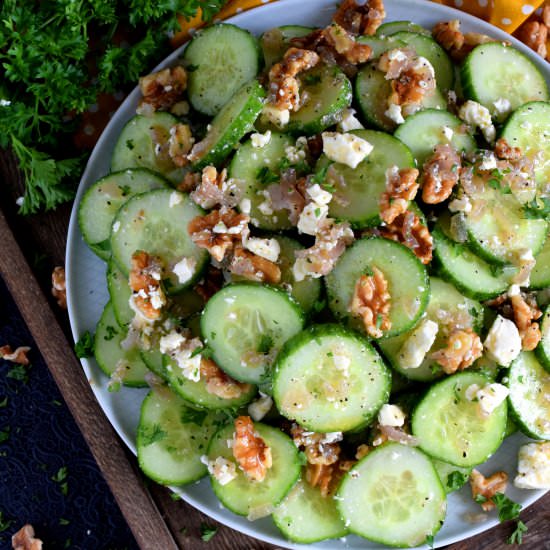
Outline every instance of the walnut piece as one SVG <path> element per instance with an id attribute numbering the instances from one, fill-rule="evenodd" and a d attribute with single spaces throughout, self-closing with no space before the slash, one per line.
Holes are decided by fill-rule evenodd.
<path id="1" fill-rule="evenodd" d="M 56 299 L 58 304 L 61 308 L 66 309 L 67 307 L 66 294 L 66 290 L 65 271 L 64 267 L 58 266 L 53 269 L 52 275 L 52 294 Z"/>
<path id="2" fill-rule="evenodd" d="M 374 35 L 376 31 L 383 21 L 386 15 L 384 5 L 382 0 L 371 0 L 359 3 L 354 0 L 345 0 L 341 3 L 332 20 L 349 32 L 356 35 Z"/>
<path id="3" fill-rule="evenodd" d="M 354 65 L 367 62 L 370 58 L 372 53 L 371 47 L 366 44 L 358 43 L 350 33 L 340 26 L 336 24 L 332 24 L 322 32 L 327 44 L 331 47 L 348 62 Z"/>
<path id="4" fill-rule="evenodd" d="M 168 153 L 174 164 L 179 167 L 183 167 L 189 163 L 188 156 L 195 141 L 192 135 L 190 126 L 187 124 L 177 124 L 170 129 L 170 137 L 168 143 Z"/>
<path id="5" fill-rule="evenodd" d="M 41 540 L 35 537 L 35 532 L 33 526 L 29 524 L 26 524 L 17 532 L 12 536 L 12 544 L 13 550 L 42 550 L 42 546 L 43 544 Z"/>
<path id="6" fill-rule="evenodd" d="M 161 285 L 162 265 L 159 257 L 149 255 L 146 251 L 137 251 L 132 255 L 131 262 L 131 268 L 129 278 L 129 284 L 133 292 L 131 300 L 131 304 L 148 320 L 156 320 L 160 318 L 162 308 L 166 303 L 166 298 Z"/>
<path id="7" fill-rule="evenodd" d="M 319 58 L 318 54 L 310 50 L 291 47 L 286 52 L 281 62 L 274 65 L 269 72 L 269 103 L 279 110 L 298 110 L 300 106 L 299 83 L 297 75 L 314 67 L 319 62 Z"/>
<path id="8" fill-rule="evenodd" d="M 459 155 L 453 147 L 449 144 L 439 144 L 434 147 L 434 152 L 426 161 L 423 166 L 423 177 L 422 198 L 425 203 L 430 204 L 438 204 L 449 198 L 455 186 L 459 180 L 461 165 L 461 160 Z"/>
<path id="9" fill-rule="evenodd" d="M 272 465 L 272 457 L 270 447 L 266 445 L 265 441 L 255 432 L 252 419 L 248 416 L 239 416 L 235 421 L 235 434 L 233 446 L 233 455 L 242 471 L 251 479 L 260 482 L 264 480 L 268 470 Z"/>
<path id="10" fill-rule="evenodd" d="M 497 157 L 502 160 L 517 161 L 521 159 L 523 155 L 520 147 L 513 147 L 508 144 L 505 138 L 499 138 L 495 144 L 494 151 Z"/>
<path id="11" fill-rule="evenodd" d="M 482 355 L 483 347 L 479 335 L 470 329 L 461 329 L 452 331 L 447 342 L 447 346 L 431 354 L 431 358 L 441 366 L 446 374 L 452 374 L 459 370 L 463 370 L 469 367 Z"/>
<path id="12" fill-rule="evenodd" d="M 211 255 L 216 261 L 220 262 L 225 258 L 227 254 L 233 251 L 235 245 L 247 238 L 249 231 L 248 226 L 249 220 L 249 216 L 237 213 L 234 209 L 221 208 L 213 211 L 203 216 L 198 216 L 189 222 L 188 227 L 188 231 L 194 243 L 199 247 L 207 249 Z"/>
<path id="13" fill-rule="evenodd" d="M 380 58 L 377 66 L 385 75 L 385 79 L 391 81 L 392 92 L 388 100 L 389 109 L 393 105 L 400 106 L 403 115 L 410 115 L 418 110 L 425 96 L 432 94 L 436 87 L 435 74 L 432 66 L 425 58 L 418 56 L 411 48 L 397 48 L 385 52 Z"/>
<path id="14" fill-rule="evenodd" d="M 419 187 L 417 180 L 419 173 L 417 169 L 405 168 L 399 170 L 396 165 L 386 171 L 386 190 L 381 196 L 379 203 L 380 209 L 380 216 L 386 224 L 391 224 L 395 218 L 407 210 L 409 202 L 415 198 Z"/>
<path id="15" fill-rule="evenodd" d="M 450 20 L 452 21 L 436 23 L 432 31 L 432 35 L 442 48 L 446 50 L 454 61 L 461 62 L 474 47 L 481 44 L 494 41 L 490 36 L 477 33 L 469 33 L 463 34 L 460 29 L 461 24 L 459 20 Z"/>
<path id="16" fill-rule="evenodd" d="M 26 366 L 30 364 L 27 354 L 31 348 L 27 346 L 18 346 L 14 352 L 10 345 L 5 345 L 0 347 L 0 359 L 2 359 Z"/>
<path id="17" fill-rule="evenodd" d="M 221 289 L 224 283 L 224 279 L 223 272 L 219 269 L 211 265 L 208 265 L 205 277 L 194 287 L 194 291 L 203 299 L 205 303 L 217 292 Z"/>
<path id="18" fill-rule="evenodd" d="M 389 314 L 391 305 L 391 298 L 388 289 L 388 283 L 382 271 L 375 266 L 372 266 L 372 275 L 361 275 L 355 285 L 353 296 L 348 310 L 355 316 L 362 318 L 366 332 L 373 338 L 380 338 L 384 332 L 391 328 L 391 322 L 389 318 Z"/>
<path id="19" fill-rule="evenodd" d="M 236 245 L 233 251 L 233 255 L 230 261 L 228 268 L 231 273 L 242 276 L 249 280 L 259 282 L 265 282 L 271 284 L 278 284 L 281 279 L 281 271 L 277 264 L 253 253 L 247 250 L 241 245 Z"/>
<path id="20" fill-rule="evenodd" d="M 423 225 L 419 217 L 411 211 L 407 211 L 397 216 L 391 224 L 380 228 L 377 232 L 382 236 L 400 243 L 410 248 L 419 259 L 426 265 L 431 262 L 433 249 L 433 239 L 427 227 Z"/>
<path id="21" fill-rule="evenodd" d="M 210 165 L 205 167 L 202 172 L 200 184 L 191 194 L 192 200 L 203 208 L 210 209 L 216 206 L 231 208 L 235 207 L 239 202 L 241 195 L 232 180 L 227 180 L 227 170 L 223 169 L 219 173 L 215 167 Z"/>
<path id="22" fill-rule="evenodd" d="M 543 22 L 535 21 L 527 21 L 517 30 L 517 37 L 529 47 L 542 57 L 547 58 L 549 52 L 547 48 L 548 32 L 548 27 Z"/>
<path id="23" fill-rule="evenodd" d="M 526 351 L 530 351 L 536 348 L 541 338 L 541 333 L 539 323 L 534 322 L 542 316 L 542 312 L 538 307 L 534 299 L 527 301 L 522 294 L 511 296 L 510 300 L 513 310 L 514 320 L 522 340 L 522 349 Z"/>
<path id="24" fill-rule="evenodd" d="M 138 107 L 138 113 L 143 114 L 150 114 L 157 110 L 164 110 L 168 109 L 179 101 L 187 87 L 187 74 L 185 70 L 182 66 L 177 66 L 159 71 L 140 78 L 139 83 L 140 89 L 143 96 Z"/>
<path id="25" fill-rule="evenodd" d="M 200 378 L 206 380 L 206 389 L 208 393 L 212 394 L 224 399 L 236 399 L 251 389 L 251 384 L 241 383 L 234 380 L 218 367 L 214 361 L 202 357 L 200 367 Z"/>
<path id="26" fill-rule="evenodd" d="M 498 493 L 504 494 L 507 486 L 508 476 L 504 471 L 500 471 L 493 474 L 487 478 L 477 470 L 473 469 L 470 475 L 470 481 L 472 496 L 475 501 L 478 496 L 485 497 L 487 500 L 481 504 L 482 509 L 487 512 L 495 508 L 495 504 L 491 499 Z"/>

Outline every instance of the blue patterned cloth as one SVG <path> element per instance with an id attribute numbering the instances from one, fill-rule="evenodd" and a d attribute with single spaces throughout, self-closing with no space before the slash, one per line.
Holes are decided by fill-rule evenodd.
<path id="1" fill-rule="evenodd" d="M 10 344 L 13 349 L 21 345 L 30 346 L 31 367 L 21 367 L 0 359 L 0 550 L 11 549 L 11 535 L 27 522 L 32 524 L 38 537 L 43 541 L 45 550 L 60 550 L 66 548 L 78 550 L 133 550 L 138 548 L 112 496 L 49 371 L 4 284 L 0 278 L 0 345 Z"/>

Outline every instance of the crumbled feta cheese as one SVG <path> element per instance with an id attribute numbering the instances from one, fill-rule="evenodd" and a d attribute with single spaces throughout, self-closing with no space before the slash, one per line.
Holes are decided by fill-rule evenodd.
<path id="1" fill-rule="evenodd" d="M 347 350 L 343 346 L 339 345 L 334 345 L 331 350 L 333 364 L 336 369 L 341 372 L 344 377 L 349 377 L 349 368 L 351 364 L 351 356 Z"/>
<path id="2" fill-rule="evenodd" d="M 349 108 L 344 110 L 342 118 L 337 127 L 340 132 L 347 132 L 358 129 L 363 129 L 364 127 L 361 123 L 355 116 L 356 110 Z"/>
<path id="3" fill-rule="evenodd" d="M 249 215 L 251 211 L 251 203 L 250 199 L 246 198 L 244 198 L 240 201 L 239 206 L 240 212 L 247 215 Z"/>
<path id="4" fill-rule="evenodd" d="M 326 205 L 330 203 L 332 199 L 332 194 L 329 192 L 321 188 L 320 184 L 315 184 L 307 189 L 307 194 L 311 197 L 313 201 L 319 205 Z"/>
<path id="5" fill-rule="evenodd" d="M 437 323 L 429 319 L 424 319 L 419 324 L 405 341 L 402 346 L 399 353 L 399 358 L 401 367 L 406 369 L 413 368 L 418 368 L 422 363 L 427 353 L 428 353 L 435 341 L 439 328 Z"/>
<path id="6" fill-rule="evenodd" d="M 302 148 L 294 146 L 286 146 L 285 149 L 285 156 L 291 164 L 297 164 L 300 162 L 305 160 L 306 156 L 306 151 Z"/>
<path id="7" fill-rule="evenodd" d="M 1 98 L 0 101 L 0 107 L 6 107 L 11 105 L 11 101 L 7 100 L 3 98 Z"/>
<path id="8" fill-rule="evenodd" d="M 536 264 L 536 260 L 531 249 L 526 248 L 518 251 L 514 262 L 520 270 L 512 277 L 512 282 L 525 287 L 530 285 L 530 279 L 531 273 Z"/>
<path id="9" fill-rule="evenodd" d="M 170 194 L 169 203 L 169 208 L 171 208 L 181 203 L 183 199 L 183 195 L 181 193 L 177 192 L 173 192 Z"/>
<path id="10" fill-rule="evenodd" d="M 490 113 L 488 109 L 482 105 L 472 100 L 469 100 L 460 107 L 458 114 L 460 119 L 470 125 L 479 127 L 483 134 L 486 140 L 490 143 L 494 142 L 496 135 L 496 131 L 492 121 Z"/>
<path id="11" fill-rule="evenodd" d="M 161 337 L 159 344 L 160 352 L 163 354 L 168 354 L 174 350 L 178 349 L 186 340 L 184 336 L 174 330 Z"/>
<path id="12" fill-rule="evenodd" d="M 318 443 L 322 444 L 331 444 L 339 442 L 343 440 L 343 432 L 339 431 L 341 432 L 331 432 L 325 433 Z"/>
<path id="13" fill-rule="evenodd" d="M 479 171 L 491 171 L 497 168 L 497 159 L 494 153 L 490 151 L 486 151 L 482 156 L 482 160 L 478 167 Z"/>
<path id="14" fill-rule="evenodd" d="M 246 248 L 253 253 L 272 262 L 276 262 L 280 253 L 280 244 L 275 238 L 268 239 L 256 238 L 252 237 L 247 239 L 245 243 L 245 248 Z"/>
<path id="15" fill-rule="evenodd" d="M 266 118 L 270 122 L 280 128 L 284 127 L 288 124 L 290 117 L 290 110 L 286 109 L 281 110 L 274 106 L 266 103 L 262 111 L 262 116 Z"/>
<path id="16" fill-rule="evenodd" d="M 251 136 L 251 143 L 254 148 L 262 148 L 266 146 L 270 142 L 271 138 L 271 132 L 272 131 L 268 130 L 264 133 L 266 134 L 254 133 Z"/>
<path id="17" fill-rule="evenodd" d="M 481 389 L 479 385 L 477 384 L 470 384 L 466 389 L 464 393 L 465 398 L 469 401 L 473 401 L 477 399 L 477 392 Z"/>
<path id="18" fill-rule="evenodd" d="M 378 414 L 378 423 L 383 426 L 387 426 L 398 427 L 403 426 L 405 421 L 405 414 L 399 406 L 388 404 L 384 404 L 381 408 Z"/>
<path id="19" fill-rule="evenodd" d="M 150 285 L 148 293 L 151 305 L 154 309 L 159 310 L 165 305 L 166 301 L 164 294 L 159 287 L 151 287 Z"/>
<path id="20" fill-rule="evenodd" d="M 504 115 L 508 114 L 511 110 L 511 104 L 509 100 L 505 98 L 498 98 L 497 100 L 493 102 L 493 105 L 498 116 L 499 115 Z"/>
<path id="21" fill-rule="evenodd" d="M 303 281 L 305 279 L 311 276 L 315 277 L 315 273 L 314 275 L 309 268 L 310 264 L 306 258 L 297 258 L 293 266 L 292 271 L 294 279 L 297 282 Z"/>
<path id="22" fill-rule="evenodd" d="M 442 127 L 442 135 L 444 139 L 448 142 L 451 142 L 454 135 L 454 130 L 450 127 L 446 125 Z"/>
<path id="23" fill-rule="evenodd" d="M 460 212 L 469 213 L 472 209 L 472 205 L 468 196 L 464 195 L 462 197 L 453 199 L 448 205 L 449 210 L 452 212 Z"/>
<path id="24" fill-rule="evenodd" d="M 509 297 L 518 296 L 520 295 L 521 291 L 521 289 L 519 285 L 517 284 L 512 284 L 508 290 L 507 294 Z"/>
<path id="25" fill-rule="evenodd" d="M 159 347 L 161 352 L 170 356 L 181 370 L 184 377 L 192 381 L 198 382 L 200 379 L 200 368 L 202 357 L 200 353 L 194 354 L 197 349 L 204 347 L 201 341 L 198 337 L 189 340 L 174 330 L 160 338 Z"/>
<path id="26" fill-rule="evenodd" d="M 113 224 L 112 229 L 113 233 L 117 233 L 119 230 L 121 225 L 120 221 L 117 221 Z"/>
<path id="27" fill-rule="evenodd" d="M 300 233 L 311 235 L 316 235 L 327 218 L 328 212 L 328 206 L 313 202 L 307 204 L 300 215 L 297 226 Z"/>
<path id="28" fill-rule="evenodd" d="M 249 404 L 248 408 L 248 412 L 252 419 L 257 422 L 261 420 L 268 413 L 274 403 L 272 399 L 269 395 L 261 394 L 260 393 L 261 397 Z"/>
<path id="29" fill-rule="evenodd" d="M 482 416 L 490 416 L 497 407 L 502 404 L 510 392 L 507 387 L 501 384 L 495 383 L 491 383 L 476 392 L 476 396 L 478 400 L 479 410 Z"/>
<path id="30" fill-rule="evenodd" d="M 503 366 L 509 366 L 514 359 L 518 356 L 522 348 L 522 343 L 517 326 L 510 320 L 498 315 L 492 325 L 485 340 L 484 344 L 488 357 Z"/>
<path id="31" fill-rule="evenodd" d="M 237 477 L 236 466 L 234 462 L 230 461 L 223 457 L 218 457 L 214 460 L 208 460 L 208 456 L 204 455 L 199 460 L 207 466 L 209 472 L 216 480 L 222 486 L 227 484 Z"/>
<path id="32" fill-rule="evenodd" d="M 520 447 L 518 457 L 518 474 L 514 480 L 514 485 L 521 489 L 550 489 L 550 442 L 542 442 L 538 443 L 530 443 Z"/>
<path id="33" fill-rule="evenodd" d="M 22 206 L 24 202 L 24 196 L 21 196 L 17 198 L 15 202 L 16 202 L 17 206 Z"/>
<path id="34" fill-rule="evenodd" d="M 407 55 L 400 49 L 399 48 L 395 48 L 395 49 L 390 50 L 387 54 L 389 60 L 392 61 L 404 61 L 408 59 Z"/>
<path id="35" fill-rule="evenodd" d="M 175 264 L 172 271 L 178 278 L 180 284 L 183 284 L 189 281 L 194 275 L 197 262 L 194 258 L 188 257 L 184 257 L 181 261 Z"/>
<path id="36" fill-rule="evenodd" d="M 264 197 L 264 201 L 258 205 L 258 209 L 264 216 L 269 216 L 273 214 L 273 205 L 270 194 L 266 189 L 260 192 Z"/>
<path id="37" fill-rule="evenodd" d="M 398 105 L 394 103 L 390 103 L 388 109 L 384 112 L 385 116 L 392 120 L 397 124 L 401 124 L 405 122 L 405 120 L 402 113 L 402 109 L 401 105 Z"/>
<path id="38" fill-rule="evenodd" d="M 353 134 L 343 134 L 335 132 L 322 132 L 323 146 L 323 151 L 330 160 L 348 165 L 352 168 L 354 168 L 369 155 L 373 148 L 371 144 L 365 140 Z"/>

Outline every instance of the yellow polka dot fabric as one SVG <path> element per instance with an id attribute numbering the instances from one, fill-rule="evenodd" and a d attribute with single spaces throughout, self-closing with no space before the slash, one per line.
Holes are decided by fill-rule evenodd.
<path id="1" fill-rule="evenodd" d="M 438 3 L 450 6 L 461 10 L 481 18 L 510 33 L 514 32 L 535 10 L 543 4 L 545 0 L 432 0 Z M 222 10 L 217 16 L 216 20 L 223 20 L 242 12 L 277 0 L 229 0 Z M 188 21 L 183 18 L 180 19 L 181 31 L 174 36 L 173 42 L 174 46 L 179 45 L 189 39 L 193 32 L 203 24 L 199 13 L 198 16 Z"/>

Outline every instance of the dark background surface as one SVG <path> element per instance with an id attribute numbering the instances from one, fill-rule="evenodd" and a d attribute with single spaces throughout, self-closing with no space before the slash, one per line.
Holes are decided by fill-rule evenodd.
<path id="1" fill-rule="evenodd" d="M 32 365 L 25 367 L 0 359 L 0 549 L 11 549 L 11 535 L 26 523 L 30 523 L 35 527 L 36 536 L 43 541 L 45 550 L 66 548 L 88 550 L 134 550 L 138 548 L 90 452 L 3 281 L 0 278 L 0 346 L 10 344 L 14 350 L 18 346 L 30 346 L 29 358 Z"/>

